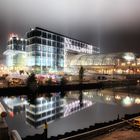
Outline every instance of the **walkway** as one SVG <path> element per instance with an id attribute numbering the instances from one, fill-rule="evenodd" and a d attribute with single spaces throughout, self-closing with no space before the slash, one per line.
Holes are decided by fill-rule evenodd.
<path id="1" fill-rule="evenodd" d="M 123 128 L 122 128 L 111 133 L 105 135 L 99 136 L 95 138 L 87 139 L 90 140 L 139 140 L 140 138 L 140 131 L 132 129 L 131 127 L 125 127 Z"/>

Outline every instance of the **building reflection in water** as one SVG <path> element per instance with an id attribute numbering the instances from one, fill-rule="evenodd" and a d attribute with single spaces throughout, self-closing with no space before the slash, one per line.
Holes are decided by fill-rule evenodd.
<path id="1" fill-rule="evenodd" d="M 16 114 L 23 112 L 25 109 L 25 105 L 28 104 L 27 100 L 25 98 L 17 97 L 9 97 L 11 98 L 5 97 L 3 100 L 4 102 L 7 106 L 7 110 L 9 113 L 10 114 L 12 115 L 10 116 L 14 116 Z"/>
<path id="2" fill-rule="evenodd" d="M 26 105 L 25 110 L 26 118 L 26 122 L 32 126 L 37 127 L 39 127 L 45 124 L 45 122 L 49 122 L 47 123 L 54 121 L 54 120 L 59 118 L 63 116 L 64 112 L 64 99 L 60 98 L 60 96 L 61 95 L 57 94 L 56 95 L 52 97 L 49 99 L 50 98 L 40 97 L 35 99 L 35 103 L 34 104 L 30 104 Z"/>
<path id="3" fill-rule="evenodd" d="M 60 118 L 65 117 L 90 106 L 91 106 L 97 102 L 100 102 L 110 104 L 119 104 L 125 107 L 127 107 L 131 106 L 135 104 L 140 104 L 140 96 L 136 95 L 114 92 L 110 90 L 100 90 L 102 91 L 96 90 L 88 90 L 86 91 L 82 91 L 83 93 L 83 104 L 82 108 L 80 105 L 79 96 L 79 91 L 73 91 L 68 92 L 64 98 L 60 98 L 60 93 L 53 94 L 53 96 L 49 98 L 47 97 L 39 97 L 35 98 L 34 102 L 27 102 L 30 100 L 25 96 L 18 97 L 4 98 L 4 100 L 3 100 L 7 107 L 7 109 L 9 113 L 9 115 L 13 115 L 13 116 L 24 111 L 25 111 L 26 123 L 30 125 L 31 126 L 38 128 L 44 125 L 45 122 L 50 123 Z"/>

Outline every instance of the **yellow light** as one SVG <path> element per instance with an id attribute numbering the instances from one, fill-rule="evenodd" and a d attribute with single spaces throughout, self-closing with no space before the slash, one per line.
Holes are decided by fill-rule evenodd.
<path id="1" fill-rule="evenodd" d="M 111 99 L 109 96 L 105 98 L 107 101 L 110 101 Z"/>
<path id="2" fill-rule="evenodd" d="M 125 66 L 125 63 L 121 63 L 122 66 Z"/>
<path id="3" fill-rule="evenodd" d="M 136 63 L 133 63 L 132 66 L 136 66 Z"/>
<path id="4" fill-rule="evenodd" d="M 118 94 L 117 96 L 116 94 L 115 99 L 120 100 L 121 98 Z"/>
<path id="5" fill-rule="evenodd" d="M 135 101 L 136 104 L 140 104 L 140 98 L 136 98 Z"/>

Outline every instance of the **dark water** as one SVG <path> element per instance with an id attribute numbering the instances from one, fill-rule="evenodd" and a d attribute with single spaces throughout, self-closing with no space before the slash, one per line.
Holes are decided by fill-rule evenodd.
<path id="1" fill-rule="evenodd" d="M 79 92 L 77 91 L 68 92 L 66 97 L 64 99 L 58 98 L 59 102 L 60 100 L 63 101 L 63 111 L 59 111 L 64 113 L 59 117 L 58 117 L 51 119 L 54 121 L 49 121 L 48 128 L 48 133 L 49 137 L 51 136 L 55 136 L 59 134 L 63 134 L 70 131 L 79 129 L 87 127 L 96 123 L 102 122 L 106 122 L 112 120 L 117 119 L 118 114 L 120 118 L 124 116 L 126 114 L 131 114 L 135 113 L 140 112 L 140 96 L 131 94 L 129 94 L 122 92 L 116 92 L 109 90 L 95 91 L 97 90 L 90 90 L 88 91 L 83 91 L 83 99 L 84 105 L 82 106 L 80 110 L 78 99 L 79 101 Z M 5 107 L 9 112 L 8 116 L 6 119 L 6 121 L 9 127 L 9 129 L 16 129 L 22 137 L 25 137 L 29 135 L 33 135 L 37 133 L 43 133 L 43 126 L 39 128 L 35 128 L 32 124 L 27 123 L 27 106 L 29 106 L 30 105 L 25 101 L 29 100 L 24 96 L 21 97 L 11 97 L 9 101 L 14 100 L 12 103 L 5 100 L 7 98 L 1 98 L 1 100 Z M 8 106 L 13 106 L 11 105 L 16 104 L 16 106 L 20 107 L 15 110 L 9 111 Z M 69 111 L 66 117 L 64 117 L 65 111 Z M 52 99 L 50 100 L 47 99 L 48 103 L 52 102 Z M 37 102 L 33 102 L 29 104 L 32 106 L 32 104 L 36 103 Z M 57 94 L 53 94 L 54 98 Z M 21 104 L 18 103 L 22 103 L 23 106 L 21 108 Z M 37 107 L 41 104 L 36 104 Z M 42 102 L 45 100 L 41 98 Z M 58 106 L 55 108 L 59 108 Z M 53 108 L 52 113 L 54 110 Z M 71 108 L 76 108 L 74 109 Z"/>

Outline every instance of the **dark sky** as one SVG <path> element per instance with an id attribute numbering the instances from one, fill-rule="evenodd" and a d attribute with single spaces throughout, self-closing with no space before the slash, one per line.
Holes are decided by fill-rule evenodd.
<path id="1" fill-rule="evenodd" d="M 97 46 L 101 47 L 101 53 L 114 52 L 131 51 L 136 52 L 140 52 L 139 45 L 140 47 L 140 10 L 139 6 L 140 4 L 140 0 L 1 0 L 0 3 L 0 46 L 1 54 L 5 49 L 6 45 L 6 41 L 8 38 L 10 33 L 16 33 L 20 36 L 25 36 L 25 33 L 32 27 L 38 26 L 56 32 L 81 40 L 85 41 Z"/>

